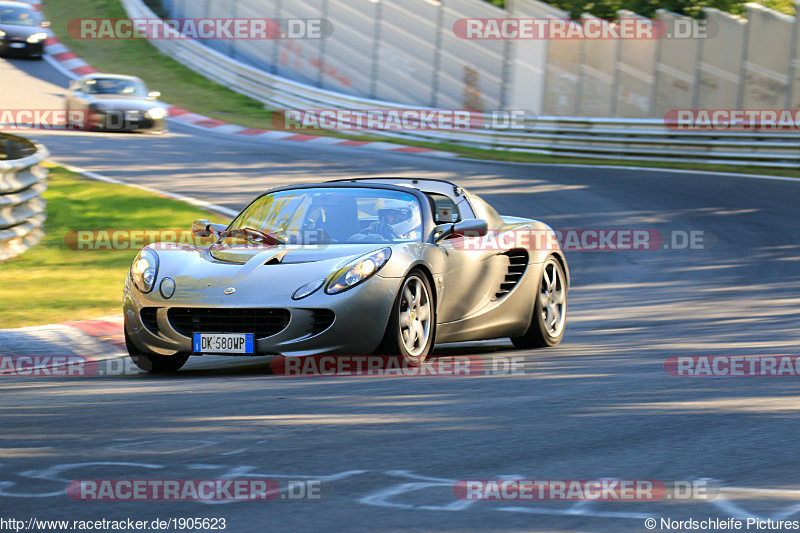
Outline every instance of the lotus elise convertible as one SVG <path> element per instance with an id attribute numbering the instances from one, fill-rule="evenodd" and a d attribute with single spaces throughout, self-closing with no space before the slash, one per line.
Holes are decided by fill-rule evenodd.
<path id="1" fill-rule="evenodd" d="M 424 362 L 436 344 L 508 337 L 519 348 L 554 346 L 562 341 L 566 322 L 569 270 L 551 228 L 539 221 L 501 215 L 485 201 L 454 183 L 430 179 L 396 178 L 367 178 L 275 188 L 257 197 L 227 226 L 197 219 L 192 226 L 193 235 L 213 237 L 210 246 L 157 243 L 146 246 L 137 255 L 125 280 L 123 303 L 126 347 L 134 363 L 144 371 L 166 372 L 179 370 L 192 355 L 279 355 L 295 357 L 323 354 L 363 355 L 377 353 L 402 356 L 411 366 Z"/>

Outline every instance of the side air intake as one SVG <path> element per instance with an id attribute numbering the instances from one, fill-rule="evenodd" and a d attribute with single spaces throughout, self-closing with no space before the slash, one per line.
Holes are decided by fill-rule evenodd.
<path id="1" fill-rule="evenodd" d="M 507 272 L 504 279 L 495 295 L 494 300 L 499 299 L 510 293 L 522 277 L 526 269 L 528 261 L 528 253 L 524 250 L 510 250 L 499 255 L 504 255 L 508 257 L 509 261 Z"/>

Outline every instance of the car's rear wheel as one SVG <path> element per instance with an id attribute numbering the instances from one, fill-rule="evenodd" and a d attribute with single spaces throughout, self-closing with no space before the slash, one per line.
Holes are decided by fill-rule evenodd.
<path id="1" fill-rule="evenodd" d="M 379 349 L 380 353 L 391 355 L 401 355 L 409 365 L 415 366 L 424 362 L 432 350 L 435 337 L 435 305 L 429 280 L 420 270 L 414 270 L 406 277 L 395 300 L 383 341 Z"/>
<path id="2" fill-rule="evenodd" d="M 138 368 L 147 372 L 156 373 L 168 373 L 178 371 L 186 362 L 191 354 L 176 354 L 172 356 L 166 356 L 158 354 L 146 353 L 136 347 L 130 338 L 126 328 L 125 330 L 125 342 L 127 350 L 131 359 Z"/>
<path id="3" fill-rule="evenodd" d="M 535 297 L 534 310 L 528 330 L 521 336 L 511 338 L 514 345 L 519 348 L 532 348 L 552 346 L 558 345 L 563 339 L 566 321 L 567 307 L 567 282 L 564 270 L 560 263 L 554 256 L 550 256 L 543 265 Z"/>

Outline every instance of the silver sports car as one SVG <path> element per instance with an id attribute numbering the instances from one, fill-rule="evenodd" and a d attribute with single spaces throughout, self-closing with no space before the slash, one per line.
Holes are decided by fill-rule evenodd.
<path id="1" fill-rule="evenodd" d="M 192 355 L 283 355 L 289 357 L 323 354 L 389 354 L 403 356 L 409 365 L 422 363 L 438 343 L 510 337 L 516 347 L 556 346 L 563 337 L 567 311 L 568 265 L 551 229 L 539 221 L 499 215 L 486 201 L 450 182 L 428 179 L 396 178 L 368 178 L 276 188 L 258 197 L 227 226 L 196 220 L 192 232 L 198 236 L 213 234 L 215 243 L 205 247 L 159 243 L 148 245 L 136 256 L 124 285 L 125 340 L 132 360 L 146 371 L 175 371 Z"/>
<path id="2" fill-rule="evenodd" d="M 119 131 L 133 131 L 140 130 L 156 133 L 163 133 L 167 131 L 166 119 L 169 110 L 167 105 L 157 100 L 160 95 L 157 91 L 149 91 L 143 81 L 139 77 L 121 75 L 94 73 L 72 81 L 65 97 L 65 109 L 67 113 L 68 128 L 75 126 L 90 130 Z"/>

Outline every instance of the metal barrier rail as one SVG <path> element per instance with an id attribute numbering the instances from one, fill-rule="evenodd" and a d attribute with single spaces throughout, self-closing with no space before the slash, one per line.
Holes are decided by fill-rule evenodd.
<path id="1" fill-rule="evenodd" d="M 42 227 L 46 217 L 46 201 L 40 196 L 46 188 L 46 178 L 48 171 L 40 164 L 50 155 L 45 147 L 21 137 L 0 133 L 0 261 L 20 255 L 32 246 L 38 243 L 44 235 Z"/>
<path id="2" fill-rule="evenodd" d="M 639 161 L 696 162 L 771 167 L 800 168 L 800 130 L 766 131 L 679 131 L 668 129 L 663 121 L 655 119 L 579 118 L 555 117 L 526 117 L 520 129 L 497 129 L 479 128 L 467 130 L 427 131 L 347 130 L 352 134 L 367 134 L 379 137 L 454 144 L 471 147 L 566 156 Z M 199 73 L 235 91 L 253 98 L 274 109 L 409 109 L 410 106 L 347 95 L 312 87 L 268 73 L 230 58 L 191 39 L 150 41 L 157 49 Z M 129 18 L 158 18 L 141 0 L 121 0 Z"/>

